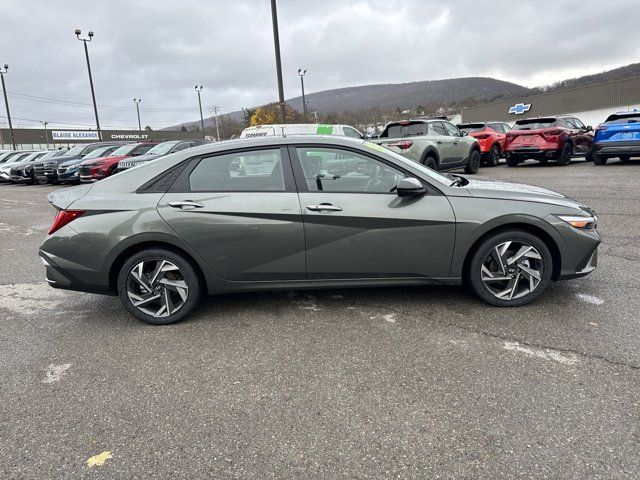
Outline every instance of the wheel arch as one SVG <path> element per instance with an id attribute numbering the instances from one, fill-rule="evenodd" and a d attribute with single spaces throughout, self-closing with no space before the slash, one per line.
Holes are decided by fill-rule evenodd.
<path id="1" fill-rule="evenodd" d="M 434 157 L 435 161 L 436 161 L 436 165 L 440 165 L 440 160 L 439 153 L 436 147 L 432 145 L 428 145 L 425 149 L 420 159 L 420 163 L 424 165 L 427 157 L 430 156 Z"/>
<path id="2" fill-rule="evenodd" d="M 208 292 L 208 284 L 207 277 L 194 255 L 174 242 L 163 240 L 142 239 L 125 247 L 118 252 L 110 265 L 108 273 L 108 281 L 109 289 L 117 293 L 117 281 L 120 270 L 128 258 L 141 251 L 152 248 L 161 248 L 171 251 L 184 257 L 194 268 L 201 282 L 203 292 Z"/>
<path id="3" fill-rule="evenodd" d="M 518 221 L 513 221 L 491 227 L 477 236 L 466 252 L 462 267 L 462 272 L 463 280 L 467 278 L 467 274 L 473 255 L 480 245 L 484 241 L 491 236 L 506 231 L 520 230 L 535 235 L 543 241 L 549 250 L 551 255 L 553 264 L 552 275 L 551 277 L 554 281 L 559 279 L 562 268 L 562 256 L 557 242 L 549 232 L 540 226 L 531 223 Z"/>

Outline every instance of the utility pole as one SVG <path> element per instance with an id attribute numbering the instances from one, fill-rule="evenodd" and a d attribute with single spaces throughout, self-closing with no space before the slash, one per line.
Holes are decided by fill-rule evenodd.
<path id="1" fill-rule="evenodd" d="M 200 86 L 196 85 L 195 87 L 195 91 L 197 92 L 199 107 L 200 116 L 201 122 L 201 127 L 203 135 L 203 139 L 205 137 L 203 116 L 201 98 L 201 92 L 204 86 L 200 85 Z"/>
<path id="2" fill-rule="evenodd" d="M 136 106 L 138 123 L 139 127 L 139 131 L 142 132 L 141 125 L 140 115 L 139 104 L 141 101 L 141 99 L 139 98 L 134 98 L 133 101 L 134 102 Z"/>
<path id="3" fill-rule="evenodd" d="M 87 44 L 92 41 L 94 34 L 91 30 L 88 33 L 88 38 L 80 38 L 81 33 L 81 29 L 76 29 L 75 34 L 78 39 L 83 42 L 84 46 L 85 53 L 91 90 L 93 104 L 95 117 L 96 121 L 96 126 L 99 140 L 102 140 L 101 130 L 100 127 L 97 108 L 91 68 L 89 57 Z"/>
<path id="4" fill-rule="evenodd" d="M 314 117 L 316 125 L 318 123 L 319 119 L 319 111 L 316 110 L 316 111 L 311 112 Z"/>
<path id="5" fill-rule="evenodd" d="M 302 98 L 303 110 L 303 114 L 305 123 L 307 123 L 307 107 L 305 99 L 304 81 L 304 77 L 306 74 L 307 70 L 305 69 L 299 68 L 298 71 L 298 75 L 300 76 L 301 84 Z"/>
<path id="6" fill-rule="evenodd" d="M 279 36 L 277 14 L 276 0 L 271 0 L 272 25 L 273 29 L 274 43 L 276 63 L 277 77 L 280 109 L 281 121 L 282 125 L 286 123 L 286 114 L 283 85 L 281 61 Z"/>
<path id="7" fill-rule="evenodd" d="M 48 133 L 47 128 L 48 122 L 46 121 L 40 121 L 44 128 L 45 137 L 46 147 L 47 151 L 49 146 L 48 143 Z"/>
<path id="8" fill-rule="evenodd" d="M 220 141 L 220 137 L 218 121 L 218 117 L 217 113 L 220 108 L 219 106 L 212 106 L 211 108 L 210 106 L 210 111 L 214 116 L 215 120 L 216 132 L 216 141 Z"/>
<path id="9" fill-rule="evenodd" d="M 10 133 L 12 145 L 13 150 L 16 150 L 16 145 L 12 123 L 11 119 L 9 106 L 8 99 L 4 77 L 7 72 L 9 67 L 8 64 L 4 64 L 4 67 L 0 71 L 0 75 L 4 97 Z"/>

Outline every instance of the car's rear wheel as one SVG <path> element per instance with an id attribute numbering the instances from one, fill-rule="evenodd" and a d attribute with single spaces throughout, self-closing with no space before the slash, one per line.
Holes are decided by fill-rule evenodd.
<path id="1" fill-rule="evenodd" d="M 605 165 L 607 162 L 608 158 L 605 156 L 598 154 L 593 153 L 593 163 L 596 165 Z"/>
<path id="2" fill-rule="evenodd" d="M 626 163 L 630 161 L 631 157 L 628 155 L 622 155 L 624 156 L 620 156 L 619 159 L 622 163 Z"/>
<path id="3" fill-rule="evenodd" d="M 565 143 L 565 144 L 557 160 L 558 165 L 565 166 L 569 164 L 571 160 L 572 152 L 572 147 L 569 143 Z"/>
<path id="4" fill-rule="evenodd" d="M 516 158 L 512 157 L 508 157 L 507 156 L 506 161 L 507 166 L 512 167 L 517 167 L 520 162 L 521 161 Z"/>
<path id="5" fill-rule="evenodd" d="M 487 155 L 486 161 L 486 165 L 491 167 L 495 167 L 499 164 L 500 156 L 500 147 L 497 145 L 493 145 Z"/>
<path id="6" fill-rule="evenodd" d="M 471 153 L 467 164 L 465 167 L 465 173 L 470 174 L 476 174 L 480 167 L 481 159 L 479 151 L 474 149 Z"/>
<path id="7" fill-rule="evenodd" d="M 437 170 L 437 163 L 435 158 L 431 155 L 427 155 L 423 163 L 426 167 L 431 168 L 429 169 Z"/>
<path id="8" fill-rule="evenodd" d="M 499 232 L 485 240 L 474 252 L 467 273 L 467 280 L 478 297 L 492 305 L 502 307 L 511 307 L 525 305 L 537 299 L 544 291 L 550 283 L 553 266 L 552 257 L 546 244 L 539 238 L 527 232 L 519 230 Z"/>
<path id="9" fill-rule="evenodd" d="M 189 261 L 173 251 L 157 248 L 140 251 L 125 261 L 118 275 L 118 293 L 124 306 L 133 316 L 146 323 L 157 325 L 164 325 L 174 323 L 183 319 L 197 307 L 201 294 L 201 288 L 200 281 L 195 269 Z"/>

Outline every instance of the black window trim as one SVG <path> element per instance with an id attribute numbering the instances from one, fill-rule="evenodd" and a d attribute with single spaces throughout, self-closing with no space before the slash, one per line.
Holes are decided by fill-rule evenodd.
<path id="1" fill-rule="evenodd" d="M 295 183 L 291 169 L 291 163 L 286 145 L 263 145 L 254 147 L 220 151 L 203 154 L 188 159 L 188 164 L 168 190 L 167 193 L 222 193 L 226 194 L 235 193 L 295 193 L 297 192 Z M 263 150 L 280 150 L 281 159 L 285 188 L 284 190 L 191 190 L 189 180 L 190 175 L 196 167 L 204 158 L 208 158 L 226 155 L 241 154 L 247 152 L 260 151 Z"/>

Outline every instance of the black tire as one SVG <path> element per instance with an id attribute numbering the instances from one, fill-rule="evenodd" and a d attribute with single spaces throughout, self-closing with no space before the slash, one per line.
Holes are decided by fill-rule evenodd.
<path id="1" fill-rule="evenodd" d="M 566 166 L 570 163 L 572 154 L 572 147 L 569 143 L 565 143 L 565 144 L 557 159 L 557 164 L 561 166 Z"/>
<path id="2" fill-rule="evenodd" d="M 592 150 L 591 148 L 585 157 L 585 161 L 588 162 L 593 162 L 594 156 L 593 148 Z"/>
<path id="3" fill-rule="evenodd" d="M 181 255 L 172 251 L 160 248 L 151 248 L 138 252 L 125 261 L 118 275 L 117 283 L 120 300 L 127 311 L 138 319 L 146 323 L 156 325 L 166 325 L 179 322 L 192 313 L 197 307 L 201 297 L 202 287 L 200 279 L 192 263 Z M 165 316 L 154 316 L 143 311 L 135 305 L 130 297 L 129 288 L 137 283 L 132 275 L 134 268 L 143 262 L 156 262 L 165 260 L 178 268 L 177 272 L 167 272 L 173 275 L 169 280 L 178 281 L 184 281 L 187 287 L 186 299 L 180 299 L 182 303 L 175 312 Z M 145 276 L 145 279 L 152 289 L 147 291 L 151 294 L 161 285 L 154 287 L 155 283 L 149 283 L 150 278 Z M 169 294 L 177 298 L 177 292 Z"/>
<path id="4" fill-rule="evenodd" d="M 607 162 L 608 158 L 605 156 L 593 153 L 593 161 L 594 165 L 605 165 Z"/>
<path id="5" fill-rule="evenodd" d="M 475 174 L 479 170 L 481 161 L 480 153 L 477 149 L 473 149 L 470 154 L 468 162 L 465 168 L 465 173 L 470 174 Z"/>
<path id="6" fill-rule="evenodd" d="M 488 304 L 499 307 L 515 307 L 525 305 L 534 301 L 543 293 L 550 283 L 553 269 L 553 260 L 548 248 L 544 242 L 538 237 L 525 231 L 514 229 L 496 233 L 485 240 L 476 248 L 468 267 L 465 280 L 479 298 Z M 539 253 L 541 266 L 540 275 L 540 280 L 533 290 L 520 297 L 511 300 L 499 298 L 493 293 L 489 289 L 482 279 L 482 268 L 491 253 L 496 247 L 506 242 L 521 243 L 531 246 Z M 528 289 L 527 279 L 523 277 L 516 277 L 515 284 Z M 514 275 L 520 275 L 519 271 Z M 516 264 L 515 270 L 519 269 Z"/>
<path id="7" fill-rule="evenodd" d="M 519 160 L 513 157 L 508 157 L 507 156 L 506 161 L 507 166 L 512 167 L 517 167 L 520 162 Z"/>
<path id="8" fill-rule="evenodd" d="M 625 163 L 631 162 L 630 161 L 631 157 L 628 155 L 623 155 L 619 157 L 620 162 Z"/>
<path id="9" fill-rule="evenodd" d="M 497 145 L 493 145 L 487 155 L 486 160 L 486 165 L 490 167 L 494 167 L 498 165 L 500 160 L 501 151 L 500 150 L 500 146 L 496 144 Z"/>
<path id="10" fill-rule="evenodd" d="M 437 165 L 436 159 L 431 155 L 427 155 L 423 163 L 425 166 L 434 170 L 438 170 Z"/>

